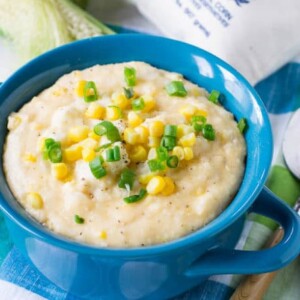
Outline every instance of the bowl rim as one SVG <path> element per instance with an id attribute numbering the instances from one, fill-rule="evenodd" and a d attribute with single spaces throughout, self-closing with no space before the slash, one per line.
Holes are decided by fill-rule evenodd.
<path id="1" fill-rule="evenodd" d="M 173 46 L 180 46 L 184 45 L 200 56 L 204 57 L 214 64 L 218 64 L 237 78 L 242 83 L 255 99 L 264 120 L 265 130 L 269 133 L 270 139 L 270 145 L 266 154 L 267 160 L 265 164 L 264 170 L 256 184 L 256 189 L 252 191 L 248 191 L 249 196 L 246 201 L 237 207 L 229 204 L 222 213 L 206 225 L 194 232 L 166 243 L 140 247 L 126 248 L 109 248 L 80 243 L 57 234 L 39 229 L 31 224 L 17 212 L 5 201 L 4 196 L 0 192 L 0 208 L 8 218 L 24 230 L 40 240 L 58 247 L 84 254 L 101 255 L 109 257 L 114 256 L 120 256 L 129 257 L 153 255 L 159 253 L 164 253 L 181 249 L 195 245 L 208 238 L 216 235 L 227 228 L 246 212 L 255 200 L 262 189 L 270 167 L 273 149 L 272 144 L 272 133 L 270 123 L 267 112 L 262 101 L 257 93 L 247 80 L 236 70 L 226 62 L 212 54 L 196 46 L 169 38 L 151 35 L 131 33 L 127 34 L 105 36 L 89 38 L 67 44 L 51 50 L 35 58 L 20 68 L 5 81 L 0 87 L 0 96 L 5 87 L 14 82 L 16 77 L 22 76 L 22 73 L 38 64 L 45 62 L 48 57 L 59 55 L 66 52 L 71 51 L 79 45 L 88 47 L 90 42 L 99 43 L 108 43 L 117 39 L 124 42 L 127 40 L 139 40 L 148 39 L 153 43 L 166 42 Z M 223 216 L 226 211 L 226 218 Z M 7 182 L 3 183 L 8 186 Z"/>

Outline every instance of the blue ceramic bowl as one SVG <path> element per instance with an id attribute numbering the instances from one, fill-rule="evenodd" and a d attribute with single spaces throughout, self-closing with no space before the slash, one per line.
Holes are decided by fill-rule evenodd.
<path id="1" fill-rule="evenodd" d="M 0 89 L 0 172 L 1 185 L 0 206 L 5 215 L 8 227 L 15 244 L 35 267 L 45 276 L 60 287 L 82 298 L 95 299 L 164 299 L 178 294 L 198 284 L 211 274 L 238 273 L 255 273 L 271 271 L 282 267 L 294 258 L 300 251 L 300 223 L 294 212 L 263 187 L 270 165 L 272 153 L 272 139 L 269 121 L 263 104 L 250 84 L 234 69 L 213 55 L 187 44 L 163 38 L 133 34 L 102 37 L 85 40 L 64 46 L 49 52 L 28 63 L 5 82 Z M 19 108 L 42 90 L 50 86 L 62 75 L 77 69 L 82 69 L 98 64 L 119 63 L 134 60 L 144 61 L 160 68 L 181 73 L 189 80 L 209 90 L 215 89 L 221 91 L 224 96 L 223 105 L 239 119 L 244 116 L 248 119 L 249 128 L 245 136 L 247 144 L 247 155 L 245 175 L 239 190 L 232 202 L 220 216 L 203 228 L 192 234 L 165 244 L 133 249 L 117 249 L 97 248 L 77 243 L 53 234 L 29 217 L 14 198 L 6 182 L 2 166 L 2 158 L 8 115 Z M 245 214 L 251 210 L 268 216 L 279 222 L 285 228 L 285 234 L 281 243 L 272 249 L 251 252 L 233 250 L 242 230 Z"/>

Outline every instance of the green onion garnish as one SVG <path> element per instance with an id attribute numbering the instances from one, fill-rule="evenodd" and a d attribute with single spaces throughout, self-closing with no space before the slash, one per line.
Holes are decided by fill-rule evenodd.
<path id="1" fill-rule="evenodd" d="M 158 160 L 163 161 L 167 160 L 168 156 L 169 158 L 168 151 L 165 147 L 161 146 L 157 148 L 156 147 L 156 151 Z"/>
<path id="2" fill-rule="evenodd" d="M 150 159 L 152 160 L 148 160 L 148 166 L 151 172 L 160 171 L 164 170 L 165 168 L 165 164 L 161 161 L 158 159 Z"/>
<path id="3" fill-rule="evenodd" d="M 145 107 L 145 103 L 143 98 L 139 98 L 132 100 L 132 109 L 136 111 L 141 110 Z"/>
<path id="4" fill-rule="evenodd" d="M 242 134 L 244 133 L 248 126 L 247 121 L 245 118 L 241 118 L 243 119 L 240 119 L 237 125 L 237 126 L 239 130 Z"/>
<path id="5" fill-rule="evenodd" d="M 121 174 L 120 181 L 119 179 L 118 186 L 121 188 L 126 189 L 126 186 L 129 186 L 130 190 L 132 189 L 134 182 L 135 178 L 135 174 L 132 170 L 128 169 L 124 169 Z"/>
<path id="6" fill-rule="evenodd" d="M 220 92 L 216 90 L 212 90 L 209 96 L 208 95 L 208 100 L 214 103 L 214 104 L 218 104 L 219 102 Z"/>
<path id="7" fill-rule="evenodd" d="M 135 86 L 136 82 L 136 70 L 134 68 L 126 67 L 124 69 L 124 78 L 127 85 L 128 86 L 130 87 Z"/>
<path id="8" fill-rule="evenodd" d="M 131 99 L 134 95 L 134 93 L 133 88 L 129 87 L 130 88 L 125 88 L 124 86 L 123 91 L 124 89 L 124 94 L 127 99 Z"/>
<path id="9" fill-rule="evenodd" d="M 204 125 L 205 125 L 207 120 L 206 117 L 202 116 L 193 116 L 191 119 L 191 123 L 193 127 L 196 132 L 201 132 L 203 129 Z"/>
<path id="10" fill-rule="evenodd" d="M 108 121 L 103 121 L 99 123 L 94 127 L 94 131 L 98 136 L 106 135 L 108 139 L 112 142 L 120 141 L 121 139 L 118 129 L 110 122 Z"/>
<path id="11" fill-rule="evenodd" d="M 97 157 L 93 159 L 93 160 L 89 162 L 89 166 L 91 171 L 95 178 L 99 179 L 100 178 L 104 177 L 107 173 L 105 169 L 102 165 L 103 161 L 102 157 L 98 156 Z"/>
<path id="12" fill-rule="evenodd" d="M 176 137 L 177 131 L 177 126 L 173 125 L 166 125 L 164 129 L 164 136 Z"/>
<path id="13" fill-rule="evenodd" d="M 170 168 L 176 168 L 178 166 L 179 160 L 177 156 L 175 155 L 170 156 L 167 160 L 167 166 Z"/>
<path id="14" fill-rule="evenodd" d="M 202 133 L 204 138 L 208 140 L 212 140 L 211 141 L 215 140 L 215 131 L 211 124 L 206 124 L 203 126 Z"/>
<path id="15" fill-rule="evenodd" d="M 74 221 L 78 224 L 83 224 L 85 222 L 84 218 L 83 218 L 76 214 L 74 217 Z"/>
<path id="16" fill-rule="evenodd" d="M 118 146 L 114 146 L 116 147 L 106 150 L 106 161 L 109 162 L 115 162 L 120 160 L 121 158 L 120 151 L 120 147 Z"/>
<path id="17" fill-rule="evenodd" d="M 84 87 L 83 96 L 84 94 L 84 100 L 85 102 L 89 102 L 96 101 L 98 98 L 98 94 L 97 89 L 95 83 L 96 82 L 91 81 L 87 81 Z"/>
<path id="18" fill-rule="evenodd" d="M 184 86 L 182 81 L 173 81 L 170 83 L 165 87 L 168 94 L 169 95 L 171 96 L 184 97 L 187 95 L 187 92 Z"/>
<path id="19" fill-rule="evenodd" d="M 44 148 L 43 155 L 44 159 L 48 159 L 53 163 L 58 163 L 62 161 L 62 153 L 61 146 L 60 142 L 58 142 L 51 138 L 46 138 L 44 144 Z"/>
<path id="20" fill-rule="evenodd" d="M 176 145 L 176 138 L 171 136 L 163 136 L 161 140 L 161 146 L 165 147 L 168 151 L 171 151 Z"/>
<path id="21" fill-rule="evenodd" d="M 128 204 L 137 202 L 143 199 L 147 194 L 147 190 L 142 188 L 139 193 L 138 195 L 134 195 L 127 197 L 126 196 L 123 200 L 127 203 L 128 203 Z"/>

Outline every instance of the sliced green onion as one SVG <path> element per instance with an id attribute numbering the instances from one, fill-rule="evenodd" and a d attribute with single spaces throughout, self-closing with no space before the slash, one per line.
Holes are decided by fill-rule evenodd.
<path id="1" fill-rule="evenodd" d="M 168 94 L 169 95 L 171 96 L 184 97 L 187 95 L 187 92 L 182 81 L 173 81 L 170 83 L 165 87 Z"/>
<path id="2" fill-rule="evenodd" d="M 239 130 L 242 134 L 244 133 L 248 126 L 247 121 L 245 118 L 241 118 L 243 119 L 240 119 L 237 125 L 237 126 Z"/>
<path id="3" fill-rule="evenodd" d="M 176 137 L 177 131 L 177 126 L 173 125 L 166 125 L 164 129 L 164 136 Z"/>
<path id="4" fill-rule="evenodd" d="M 128 169 L 124 169 L 121 174 L 120 181 L 119 179 L 118 186 L 121 188 L 126 189 L 126 185 L 129 186 L 130 190 L 132 189 L 134 182 L 135 178 L 135 174 L 132 170 Z"/>
<path id="5" fill-rule="evenodd" d="M 204 138 L 208 140 L 215 140 L 215 131 L 212 125 L 210 124 L 206 124 L 203 126 L 202 133 Z"/>
<path id="6" fill-rule="evenodd" d="M 167 166 L 170 168 L 176 168 L 178 166 L 179 160 L 177 156 L 175 155 L 170 156 L 167 160 Z"/>
<path id="7" fill-rule="evenodd" d="M 109 121 L 103 121 L 94 126 L 94 131 L 98 136 L 106 135 L 108 139 L 112 142 L 120 141 L 121 139 L 118 129 Z"/>
<path id="8" fill-rule="evenodd" d="M 128 203 L 128 204 L 137 202 L 143 199 L 147 194 L 147 190 L 142 188 L 139 193 L 138 195 L 134 195 L 127 197 L 126 196 L 123 200 L 127 203 Z"/>
<path id="9" fill-rule="evenodd" d="M 163 162 L 157 159 L 150 159 L 152 160 L 148 160 L 148 166 L 151 172 L 160 171 L 165 170 L 165 166 Z"/>
<path id="10" fill-rule="evenodd" d="M 104 177 L 107 173 L 105 169 L 102 165 L 103 161 L 102 157 L 98 156 L 97 157 L 93 159 L 93 160 L 89 162 L 89 166 L 91 171 L 95 178 L 99 179 L 100 178 Z"/>
<path id="11" fill-rule="evenodd" d="M 156 151 L 158 160 L 163 161 L 167 160 L 168 156 L 169 158 L 168 151 L 165 147 L 161 146 L 157 148 L 156 147 Z"/>
<path id="12" fill-rule="evenodd" d="M 120 151 L 120 147 L 118 146 L 114 146 L 116 147 L 106 150 L 106 161 L 109 162 L 115 162 L 120 160 L 121 158 Z"/>
<path id="13" fill-rule="evenodd" d="M 56 143 L 51 146 L 50 147 L 48 151 L 48 155 L 49 159 L 52 163 L 58 163 L 62 162 L 62 152 L 61 148 L 60 143 Z"/>
<path id="14" fill-rule="evenodd" d="M 176 145 L 176 139 L 175 137 L 167 136 L 163 136 L 162 140 L 161 141 L 161 146 L 165 147 L 168 151 L 174 150 L 173 149 Z"/>
<path id="15" fill-rule="evenodd" d="M 218 104 L 219 102 L 220 92 L 216 90 L 212 90 L 209 96 L 208 95 L 208 100 L 214 103 L 214 104 Z"/>
<path id="16" fill-rule="evenodd" d="M 202 116 L 193 116 L 191 119 L 191 123 L 193 127 L 196 132 L 201 132 L 203 129 L 204 125 L 205 125 L 207 120 L 206 117 Z"/>
<path id="17" fill-rule="evenodd" d="M 74 221 L 78 224 L 83 224 L 85 222 L 84 218 L 83 218 L 76 214 L 74 217 Z"/>
<path id="18" fill-rule="evenodd" d="M 125 88 L 124 86 L 123 91 L 124 89 L 124 94 L 127 99 L 131 99 L 134 95 L 134 92 L 133 88 L 129 87 L 130 88 Z"/>
<path id="19" fill-rule="evenodd" d="M 83 96 L 84 94 L 84 101 L 87 102 L 92 102 L 97 100 L 98 98 L 98 94 L 97 89 L 95 83 L 96 82 L 91 81 L 87 81 L 84 87 Z"/>
<path id="20" fill-rule="evenodd" d="M 119 161 L 121 159 L 120 148 L 119 146 L 116 146 L 113 148 L 114 156 L 115 161 Z"/>
<path id="21" fill-rule="evenodd" d="M 126 67 L 124 69 L 124 78 L 127 85 L 128 86 L 130 87 L 135 86 L 136 82 L 136 70 L 134 68 Z"/>
<path id="22" fill-rule="evenodd" d="M 52 145 L 56 143 L 54 139 L 50 138 L 46 138 L 48 139 L 45 139 L 44 144 L 46 149 L 49 149 Z"/>
<path id="23" fill-rule="evenodd" d="M 139 98 L 132 100 L 132 109 L 136 111 L 142 110 L 145 107 L 145 103 L 143 98 Z"/>

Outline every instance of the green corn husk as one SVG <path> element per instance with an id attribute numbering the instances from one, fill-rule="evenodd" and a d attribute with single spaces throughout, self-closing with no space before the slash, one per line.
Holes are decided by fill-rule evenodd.
<path id="1" fill-rule="evenodd" d="M 114 32 L 69 0 L 14 0 L 0 0 L 0 31 L 12 44 L 20 58 L 19 64 L 21 64 L 48 50 L 75 40 L 99 35 L 110 34 Z"/>

